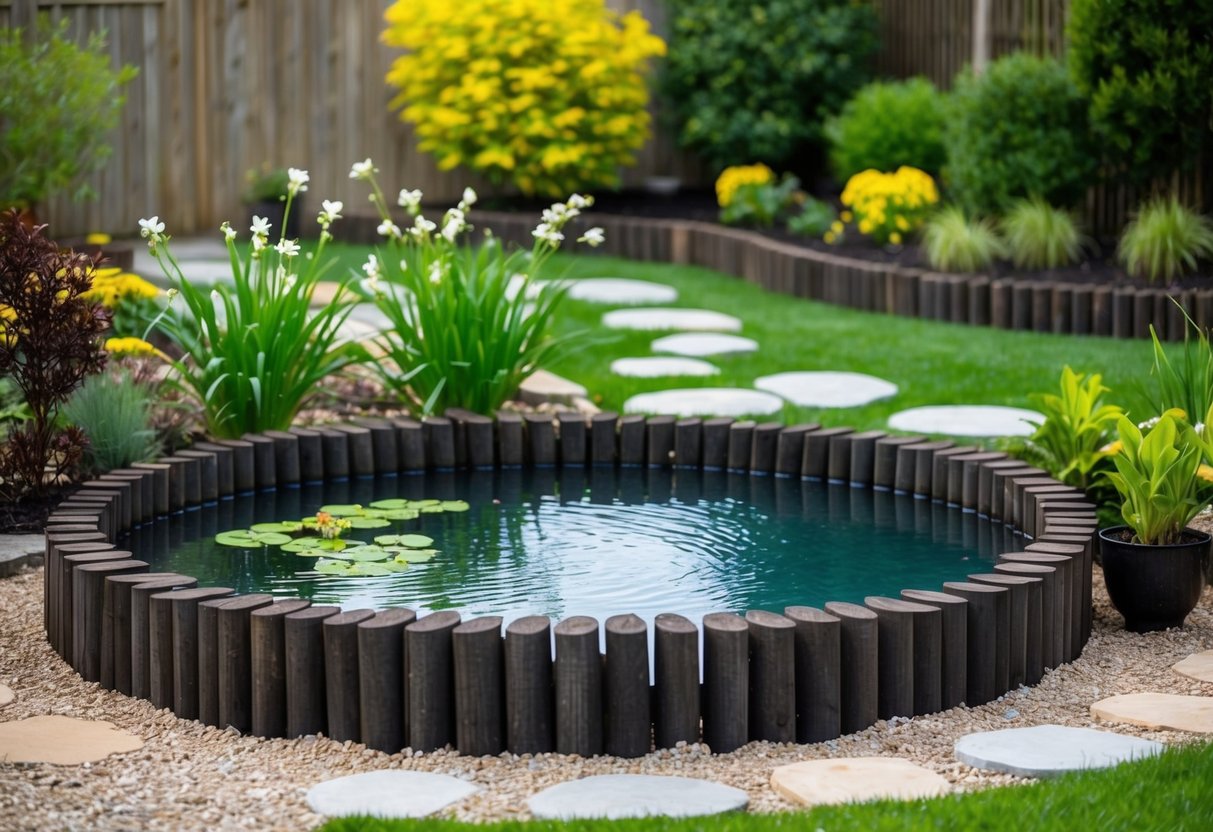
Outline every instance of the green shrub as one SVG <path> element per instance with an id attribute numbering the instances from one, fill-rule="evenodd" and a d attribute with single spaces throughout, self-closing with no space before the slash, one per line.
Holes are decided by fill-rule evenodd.
<path id="1" fill-rule="evenodd" d="M 727 225 L 754 226 L 768 228 L 793 205 L 799 188 L 799 180 L 792 176 L 785 176 L 781 181 L 768 183 L 750 183 L 739 186 L 732 194 L 728 204 L 720 210 L 720 221 Z"/>
<path id="2" fill-rule="evenodd" d="M 1129 273 L 1152 281 L 1163 280 L 1168 281 L 1195 270 L 1199 260 L 1213 256 L 1213 223 L 1207 218 L 1187 208 L 1174 197 L 1154 199 L 1144 204 L 1124 229 L 1118 245 L 1118 256 Z"/>
<path id="3" fill-rule="evenodd" d="M 85 464 L 93 473 L 127 467 L 132 463 L 154 458 L 160 452 L 160 444 L 151 422 L 156 393 L 149 386 L 135 382 L 127 372 L 89 377 L 64 406 L 63 413 L 67 420 L 83 431 L 89 443 L 85 451 Z"/>
<path id="4" fill-rule="evenodd" d="M 1014 198 L 1037 195 L 1054 205 L 1070 205 L 1081 199 L 1095 171 L 1087 124 L 1086 103 L 1060 63 L 1019 52 L 993 62 L 981 76 L 967 72 L 959 76 L 951 99 L 951 116 L 944 131 L 947 156 L 944 177 L 953 197 L 972 213 L 995 214 L 1005 209 Z"/>
<path id="5" fill-rule="evenodd" d="M 1083 238 L 1071 213 L 1051 206 L 1039 197 L 1013 201 L 1002 220 L 1001 229 L 1008 254 L 1015 266 L 1032 269 L 1055 268 L 1077 262 L 1082 256 Z"/>
<path id="6" fill-rule="evenodd" d="M 821 238 L 838 220 L 838 213 L 829 203 L 807 196 L 799 213 L 789 218 L 787 225 L 790 232 L 798 235 Z"/>
<path id="7" fill-rule="evenodd" d="M 931 267 L 942 271 L 959 272 L 976 272 L 988 268 L 1004 251 L 992 221 L 982 219 L 970 220 L 959 206 L 947 206 L 927 220 L 922 236 L 924 253 Z"/>
<path id="8" fill-rule="evenodd" d="M 762 3 L 742 3 L 735 0 L 672 0 L 670 7 L 670 42 L 664 77 L 665 96 L 677 126 L 680 143 L 700 155 L 717 171 L 735 162 L 762 161 L 778 169 L 787 168 L 820 140 L 823 119 L 838 111 L 856 89 L 870 78 L 869 60 L 876 47 L 876 15 L 870 3 L 856 0 L 774 0 Z"/>
<path id="9" fill-rule="evenodd" d="M 1209 141 L 1210 116 L 1213 111 L 1213 2 L 1187 0 L 1071 0 L 1069 14 L 1067 59 L 1079 89 L 1089 101 L 1090 122 L 1105 158 L 1119 175 L 1143 184 L 1171 174 L 1175 168 L 1190 168 Z"/>
<path id="10" fill-rule="evenodd" d="M 889 172 L 904 166 L 917 168 L 937 177 L 945 162 L 943 135 L 945 117 L 945 99 L 925 77 L 896 82 L 874 82 L 864 87 L 845 105 L 840 113 L 825 123 L 824 132 L 829 144 L 829 156 L 834 175 L 842 182 L 868 168 Z"/>
<path id="11" fill-rule="evenodd" d="M 1103 385 L 1099 374 L 1085 375 L 1064 367 L 1058 393 L 1035 394 L 1031 397 L 1045 417 L 1041 423 L 1034 423 L 1035 430 L 1025 443 L 1022 455 L 1030 462 L 1043 468 L 1052 476 L 1068 485 L 1088 491 L 1107 472 L 1113 468 L 1106 448 L 1114 438 L 1117 421 L 1124 414 L 1120 407 L 1107 403 L 1105 396 L 1110 391 Z"/>

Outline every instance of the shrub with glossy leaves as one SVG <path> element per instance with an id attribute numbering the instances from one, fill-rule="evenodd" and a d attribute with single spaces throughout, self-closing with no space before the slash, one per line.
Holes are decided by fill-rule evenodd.
<path id="1" fill-rule="evenodd" d="M 416 132 L 420 149 L 435 156 L 442 171 L 461 167 L 482 173 L 495 183 L 511 183 L 527 194 L 553 195 L 617 183 L 619 166 L 629 165 L 649 134 L 648 93 L 645 75 L 650 59 L 665 53 L 664 42 L 650 33 L 648 22 L 637 12 L 620 15 L 605 8 L 603 0 L 461 0 L 457 2 L 399 0 L 387 9 L 384 43 L 407 50 L 393 62 L 386 81 L 400 91 L 392 103 Z"/>
<path id="2" fill-rule="evenodd" d="M 891 172 L 902 166 L 911 166 L 938 176 L 944 164 L 943 130 L 945 118 L 945 99 L 928 79 L 914 78 L 904 81 L 876 81 L 862 88 L 843 108 L 841 112 L 826 123 L 824 131 L 829 143 L 829 156 L 834 175 L 842 181 L 868 168 Z"/>
<path id="3" fill-rule="evenodd" d="M 1194 270 L 1201 259 L 1213 257 L 1213 222 L 1188 208 L 1173 197 L 1148 201 L 1131 220 L 1124 230 L 1118 246 L 1118 255 L 1129 273 L 1153 281 L 1169 281 Z"/>

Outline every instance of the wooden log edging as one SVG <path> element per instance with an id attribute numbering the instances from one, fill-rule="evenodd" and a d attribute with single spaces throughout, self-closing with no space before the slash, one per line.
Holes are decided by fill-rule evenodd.
<path id="1" fill-rule="evenodd" d="M 543 418 L 502 414 L 494 420 L 454 411 L 426 421 L 382 420 L 219 442 L 88 483 L 46 525 L 45 629 L 51 645 L 85 678 L 173 709 L 179 716 L 266 737 L 320 733 L 387 751 L 427 751 L 449 746 L 470 754 L 566 752 L 632 757 L 683 742 L 703 742 L 718 753 L 755 741 L 818 742 L 863 729 L 878 720 L 984 703 L 1079 656 L 1090 634 L 1091 573 L 1096 520 L 1093 506 L 1041 471 L 975 448 L 843 428 L 653 417 Z M 798 477 L 914 495 L 1002 521 L 1011 533 L 1037 532 L 1027 551 L 1005 552 L 994 567 L 934 588 L 907 587 L 898 598 L 868 597 L 865 606 L 845 603 L 707 615 L 700 625 L 672 612 L 659 615 L 652 626 L 626 613 L 602 621 L 574 615 L 555 623 L 537 615 L 502 626 L 495 616 L 464 621 L 452 610 L 418 617 L 413 610 L 352 611 L 204 587 L 188 576 L 155 573 L 114 544 L 122 529 L 262 484 L 405 471 L 521 465 L 573 467 L 627 465 L 728 470 L 754 476 Z"/>

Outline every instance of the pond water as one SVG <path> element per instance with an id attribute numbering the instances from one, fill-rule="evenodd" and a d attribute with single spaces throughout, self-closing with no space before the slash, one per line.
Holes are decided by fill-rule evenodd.
<path id="1" fill-rule="evenodd" d="M 942 582 L 989 569 L 998 553 L 1022 548 L 1023 539 L 971 513 L 892 493 L 817 482 L 722 472 L 609 467 L 582 469 L 514 469 L 377 477 L 244 494 L 139 527 L 123 543 L 158 571 L 175 571 L 197 577 L 201 585 L 218 585 L 352 608 L 406 606 L 420 611 L 453 608 L 468 616 L 498 614 L 508 621 L 526 615 L 607 617 L 630 611 L 649 621 L 662 612 L 678 612 L 696 621 L 708 612 L 823 605 L 827 601 L 861 602 L 866 595 L 897 595 L 902 588 L 938 589 Z M 351 530 L 346 537 L 369 542 L 382 533 L 416 532 L 433 538 L 438 556 L 383 578 L 317 575 L 315 559 L 269 547 L 247 551 L 215 544 L 215 534 L 264 522 L 301 519 L 327 504 L 365 504 L 388 498 L 462 500 L 470 504 L 468 512 L 424 515 L 377 530 Z"/>

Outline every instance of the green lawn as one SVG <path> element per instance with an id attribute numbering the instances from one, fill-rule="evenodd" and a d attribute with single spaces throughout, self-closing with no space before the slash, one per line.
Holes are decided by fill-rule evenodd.
<path id="1" fill-rule="evenodd" d="M 935 832 L 1146 832 L 1205 832 L 1213 828 L 1213 744 L 1169 750 L 1159 757 L 1122 765 L 1116 768 L 1068 775 L 1055 780 L 919 801 L 887 801 L 815 808 L 804 812 L 763 815 L 741 814 L 682 820 L 656 818 L 623 821 L 541 822 L 510 822 L 471 824 L 437 820 L 385 821 L 362 818 L 335 820 L 323 826 L 323 832 L 586 832 L 801 832 L 892 832 L 896 830 L 931 830 Z"/>

